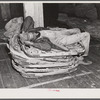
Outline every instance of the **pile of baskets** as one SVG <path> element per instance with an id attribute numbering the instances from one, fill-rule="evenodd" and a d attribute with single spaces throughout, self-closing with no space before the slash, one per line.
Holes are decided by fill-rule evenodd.
<path id="1" fill-rule="evenodd" d="M 38 50 L 38 55 L 32 55 L 31 57 L 26 54 L 25 51 L 21 50 L 20 51 L 16 51 L 11 44 L 10 42 L 7 46 L 9 49 L 12 56 L 12 64 L 15 69 L 24 77 L 31 78 L 44 76 L 49 75 L 59 74 L 64 73 L 68 73 L 76 70 L 78 65 L 79 65 L 80 59 L 81 57 L 82 59 L 82 55 L 85 51 L 84 47 L 80 44 L 79 43 L 77 44 L 70 45 L 68 46 L 69 50 L 68 52 L 67 50 L 67 52 L 55 49 L 53 49 L 49 52 L 43 51 L 33 47 L 34 50 Z M 15 39 L 11 39 L 14 40 L 15 42 Z M 12 44 L 14 45 L 13 42 Z"/>

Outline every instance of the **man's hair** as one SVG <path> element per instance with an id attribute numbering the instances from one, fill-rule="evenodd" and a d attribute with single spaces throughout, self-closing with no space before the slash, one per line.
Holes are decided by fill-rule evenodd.
<path id="1" fill-rule="evenodd" d="M 41 33 L 38 31 L 34 32 L 39 34 L 36 36 L 36 38 L 40 37 Z M 33 32 L 33 34 L 34 34 L 34 33 Z"/>
<path id="2" fill-rule="evenodd" d="M 40 35 L 40 32 L 35 29 L 32 29 L 28 31 L 31 32 L 34 34 L 34 33 L 38 33 L 38 36 L 37 34 L 36 38 L 40 37 L 41 33 Z"/>

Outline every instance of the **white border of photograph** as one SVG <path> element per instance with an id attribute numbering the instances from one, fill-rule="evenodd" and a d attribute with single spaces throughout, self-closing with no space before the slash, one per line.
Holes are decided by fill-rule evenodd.
<path id="1" fill-rule="evenodd" d="M 57 89 L 53 88 L 55 89 L 51 88 L 53 89 L 45 88 L 47 89 L 43 88 L 34 88 L 36 89 L 32 88 L 34 89 L 0 89 L 0 98 L 5 99 L 10 98 L 8 99 L 13 98 L 17 99 L 20 98 L 20 99 L 23 98 L 27 99 L 33 98 L 31 99 L 38 98 L 40 99 L 45 98 L 69 98 L 73 99 L 76 98 L 100 98 L 100 91 L 99 87 L 98 89 L 89 89 L 85 88 L 83 89 L 75 88 L 77 89 L 73 89 L 69 88 L 71 89 L 66 88 L 62 89 L 58 88 L 59 89 L 55 88 Z M 1 2 L 0 3 L 100 3 L 100 1 L 3 1 Z"/>

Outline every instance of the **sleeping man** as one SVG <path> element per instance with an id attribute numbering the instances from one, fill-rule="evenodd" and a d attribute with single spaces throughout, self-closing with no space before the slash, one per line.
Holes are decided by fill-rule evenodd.
<path id="1" fill-rule="evenodd" d="M 52 49 L 50 48 L 62 49 L 60 50 L 68 51 L 68 49 L 69 48 L 65 47 L 71 44 L 77 43 L 81 43 L 85 48 L 85 51 L 84 56 L 87 56 L 89 51 L 90 35 L 88 32 L 83 32 L 81 33 L 80 29 L 76 28 L 71 29 L 61 28 L 50 28 L 45 30 L 43 29 L 38 30 L 38 29 L 36 30 L 32 28 L 26 32 L 24 32 L 24 29 L 21 35 L 20 36 L 22 40 L 23 40 L 25 44 L 30 45 L 42 50 L 49 51 Z M 29 24 L 32 24 L 32 20 L 31 23 Z M 25 25 L 26 25 L 26 24 L 22 24 Z M 26 19 L 28 20 L 28 18 Z M 25 23 L 25 21 L 23 22 Z M 28 23 L 28 21 L 26 22 Z"/>

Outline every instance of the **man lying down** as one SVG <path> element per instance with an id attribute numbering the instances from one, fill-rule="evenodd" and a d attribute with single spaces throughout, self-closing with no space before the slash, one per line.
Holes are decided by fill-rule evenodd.
<path id="1" fill-rule="evenodd" d="M 68 48 L 65 47 L 67 46 L 74 43 L 81 43 L 85 48 L 85 52 L 83 56 L 87 56 L 89 51 L 90 35 L 88 32 L 83 32 L 81 33 L 80 29 L 76 28 L 72 29 L 60 28 L 34 28 L 34 23 L 33 19 L 29 16 L 25 18 L 22 28 L 22 34 L 20 34 L 20 38 L 21 42 L 26 44 L 27 45 L 33 46 L 39 49 L 46 51 L 50 51 L 52 49 L 50 48 L 60 49 L 58 50 L 68 51 Z"/>
<path id="2" fill-rule="evenodd" d="M 77 43 L 81 44 L 85 48 L 85 52 L 81 55 L 83 56 L 87 56 L 89 51 L 90 35 L 88 32 L 81 32 L 80 29 L 76 28 L 71 29 L 61 28 L 44 28 L 42 27 L 34 28 L 34 22 L 32 18 L 33 17 L 27 16 L 23 22 L 23 18 L 21 17 L 11 19 L 5 26 L 6 32 L 4 33 L 5 37 L 7 37 L 12 48 L 18 52 L 20 52 L 22 49 L 20 44 L 25 45 L 31 47 L 33 47 L 31 50 L 30 48 L 28 52 L 27 50 L 27 54 L 28 56 L 32 55 L 32 51 L 34 55 L 35 54 L 34 47 L 37 48 L 39 50 L 47 52 L 52 51 L 51 49 L 66 51 L 69 51 L 68 47 L 73 46 L 73 44 L 77 44 Z M 83 60 L 79 60 L 82 61 L 79 63 L 87 65 L 92 63 L 93 62 L 89 61 L 84 62 Z M 19 42 L 17 41 L 20 40 Z M 25 51 L 24 49 L 23 51 Z"/>

